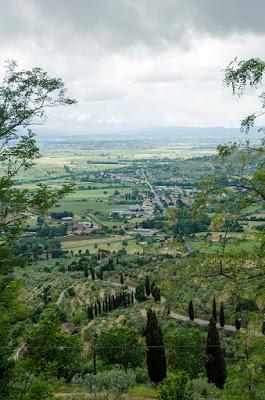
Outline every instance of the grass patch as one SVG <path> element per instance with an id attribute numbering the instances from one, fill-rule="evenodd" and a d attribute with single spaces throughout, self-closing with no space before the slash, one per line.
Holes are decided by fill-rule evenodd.
<path id="1" fill-rule="evenodd" d="M 152 387 L 148 385 L 138 385 L 130 389 L 128 394 L 132 396 L 137 396 L 147 398 L 156 399 L 157 397 L 157 392 L 156 388 Z"/>

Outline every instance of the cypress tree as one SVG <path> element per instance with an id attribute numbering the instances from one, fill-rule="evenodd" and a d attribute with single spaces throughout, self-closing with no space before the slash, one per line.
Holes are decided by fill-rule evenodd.
<path id="1" fill-rule="evenodd" d="M 116 308 L 115 297 L 116 296 L 112 295 L 112 305 L 114 311 Z"/>
<path id="2" fill-rule="evenodd" d="M 111 312 L 113 310 L 111 298 L 111 295 L 109 295 L 108 298 L 108 303 L 109 311 Z"/>
<path id="3" fill-rule="evenodd" d="M 106 295 L 104 298 L 105 307 L 105 311 L 108 312 L 109 312 L 109 309 L 108 298 Z"/>
<path id="4" fill-rule="evenodd" d="M 126 303 L 129 307 L 131 304 L 131 296 L 128 292 L 128 294 L 126 294 Z"/>
<path id="5" fill-rule="evenodd" d="M 111 258 L 108 263 L 107 267 L 108 271 L 113 271 L 115 267 L 114 264 L 113 259 Z"/>
<path id="6" fill-rule="evenodd" d="M 97 300 L 98 310 L 98 314 L 100 317 L 101 313 L 101 303 L 99 299 Z"/>
<path id="7" fill-rule="evenodd" d="M 140 302 L 145 301 L 145 286 L 143 282 L 139 283 L 136 287 L 135 294 L 135 298 Z"/>
<path id="8" fill-rule="evenodd" d="M 237 331 L 239 331 L 241 327 L 241 304 L 239 304 L 241 303 L 237 304 L 236 309 L 235 324 L 235 328 L 236 326 Z"/>
<path id="9" fill-rule="evenodd" d="M 207 358 L 205 366 L 208 379 L 208 382 L 215 384 L 218 388 L 223 389 L 226 379 L 226 368 L 223 350 L 222 350 L 218 331 L 216 327 L 216 322 L 212 317 L 209 322 L 207 342 L 207 347 L 206 352 Z"/>
<path id="10" fill-rule="evenodd" d="M 122 300 L 121 297 L 121 293 L 118 293 L 117 298 L 117 307 L 118 309 L 121 305 Z"/>
<path id="11" fill-rule="evenodd" d="M 235 322 L 235 326 L 237 331 L 239 331 L 241 327 L 241 317 L 236 317 Z"/>
<path id="12" fill-rule="evenodd" d="M 94 312 L 96 318 L 98 315 L 98 308 L 96 302 L 94 305 Z"/>
<path id="13" fill-rule="evenodd" d="M 91 267 L 90 270 L 91 276 L 91 278 L 94 282 L 95 278 L 95 271 L 93 267 Z"/>
<path id="14" fill-rule="evenodd" d="M 223 328 L 225 325 L 225 318 L 224 309 L 224 305 L 222 301 L 220 308 L 219 318 L 220 322 L 220 326 Z"/>
<path id="15" fill-rule="evenodd" d="M 87 317 L 91 320 L 93 320 L 94 317 L 93 312 L 93 308 L 90 304 L 87 309 Z"/>
<path id="16" fill-rule="evenodd" d="M 217 314 L 216 301 L 215 296 L 213 300 L 212 311 L 212 318 L 213 318 L 216 323 L 217 321 Z"/>
<path id="17" fill-rule="evenodd" d="M 117 292 L 114 297 L 113 295 L 113 307 L 115 311 L 117 308 Z"/>
<path id="18" fill-rule="evenodd" d="M 155 286 L 153 290 L 152 296 L 153 294 L 154 299 L 156 302 L 160 302 L 161 300 L 161 295 L 160 288 L 157 286 Z"/>
<path id="19" fill-rule="evenodd" d="M 120 275 L 120 284 L 123 285 L 124 283 L 124 277 L 122 272 Z"/>
<path id="20" fill-rule="evenodd" d="M 145 279 L 145 292 L 147 296 L 150 296 L 151 292 L 150 280 L 148 276 L 146 276 Z"/>
<path id="21" fill-rule="evenodd" d="M 194 311 L 193 302 L 194 301 L 190 300 L 188 310 L 189 317 L 191 321 L 195 321 L 194 320 L 195 315 L 194 317 Z"/>
<path id="22" fill-rule="evenodd" d="M 265 335 L 265 321 L 263 321 L 262 326 L 262 334 Z"/>
<path id="23" fill-rule="evenodd" d="M 146 327 L 145 332 L 147 351 L 147 358 L 146 358 L 148 370 L 148 374 L 152 382 L 159 383 L 166 377 L 166 360 L 164 344 L 162 331 L 158 323 L 155 312 L 150 308 L 147 313 L 147 323 Z"/>
<path id="24" fill-rule="evenodd" d="M 122 295 L 123 307 L 126 308 L 127 308 L 127 296 L 125 292 L 124 291 Z"/>
<path id="25" fill-rule="evenodd" d="M 151 292 L 152 296 L 153 295 L 153 291 L 157 283 L 157 281 L 153 280 L 152 281 L 150 286 Z"/>
<path id="26" fill-rule="evenodd" d="M 131 303 L 133 306 L 134 302 L 134 293 L 132 290 L 131 295 Z"/>
<path id="27" fill-rule="evenodd" d="M 108 312 L 108 303 L 106 295 L 104 299 L 105 307 L 105 311 Z"/>

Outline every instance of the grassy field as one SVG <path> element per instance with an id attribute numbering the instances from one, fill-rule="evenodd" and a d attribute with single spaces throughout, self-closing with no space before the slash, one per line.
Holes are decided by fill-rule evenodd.
<path id="1" fill-rule="evenodd" d="M 249 251 L 254 249 L 257 244 L 257 240 L 251 240 L 248 239 L 244 240 L 238 240 L 234 243 L 231 243 L 227 244 L 226 251 L 227 252 L 239 253 L 243 251 Z M 203 241 L 191 241 L 190 239 L 189 243 L 191 246 L 193 250 L 197 250 L 203 253 L 215 253 L 220 250 L 220 243 L 211 243 Z"/>

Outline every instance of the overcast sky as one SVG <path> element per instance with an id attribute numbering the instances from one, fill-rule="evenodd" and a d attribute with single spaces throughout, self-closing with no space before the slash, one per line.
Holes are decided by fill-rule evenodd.
<path id="1" fill-rule="evenodd" d="M 3 69 L 4 59 L 16 59 L 21 67 L 40 66 L 53 75 L 63 77 L 71 95 L 78 99 L 78 105 L 58 110 L 50 116 L 47 127 L 58 132 L 102 132 L 111 128 L 124 129 L 141 127 L 186 126 L 238 126 L 243 115 L 257 109 L 256 99 L 251 92 L 242 100 L 234 99 L 229 90 L 222 86 L 222 69 L 236 56 L 240 59 L 255 57 L 265 58 L 265 0 L 73 0 L 0 0 L 1 19 L 0 28 L 0 69 Z"/>

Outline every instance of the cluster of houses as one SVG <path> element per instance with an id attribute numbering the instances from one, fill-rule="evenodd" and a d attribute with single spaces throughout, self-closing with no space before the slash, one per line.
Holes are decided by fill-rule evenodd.
<path id="1" fill-rule="evenodd" d="M 176 201 L 177 199 L 181 201 L 184 205 L 190 206 L 192 205 L 199 191 L 196 189 L 187 189 L 183 190 L 180 186 L 157 186 L 156 189 L 162 202 L 168 206 L 166 207 L 172 207 L 176 206 Z"/>
<path id="2" fill-rule="evenodd" d="M 71 224 L 69 224 L 67 232 L 68 235 L 78 235 L 83 236 L 88 235 L 95 231 L 99 230 L 103 227 L 102 226 L 101 224 L 93 223 L 90 221 L 81 221 L 83 222 L 78 222 Z"/>
<path id="3" fill-rule="evenodd" d="M 147 197 L 143 199 L 143 203 L 141 204 L 132 205 L 126 208 L 122 209 L 116 211 L 117 214 L 122 217 L 127 219 L 138 218 L 150 218 L 153 216 L 155 209 L 155 205 L 152 199 L 151 199 Z"/>
<path id="4" fill-rule="evenodd" d="M 105 177 L 109 178 L 113 180 L 120 181 L 131 182 L 135 183 L 139 180 L 125 173 L 116 173 L 110 172 L 112 173 L 107 173 L 106 172 Z"/>

